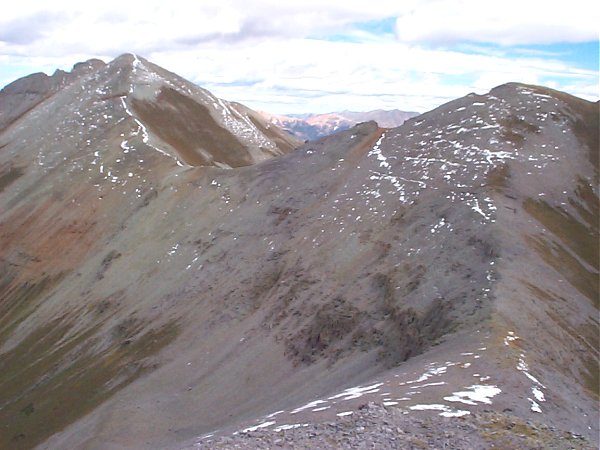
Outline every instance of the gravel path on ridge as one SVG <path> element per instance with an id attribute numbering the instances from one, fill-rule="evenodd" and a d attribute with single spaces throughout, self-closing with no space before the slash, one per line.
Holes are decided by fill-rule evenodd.
<path id="1" fill-rule="evenodd" d="M 582 437 L 534 422 L 523 420 L 507 414 L 492 412 L 485 412 L 458 418 L 445 418 L 425 413 L 415 414 L 396 407 L 385 407 L 369 402 L 350 415 L 340 417 L 333 423 L 283 425 L 272 430 L 259 430 L 214 438 L 206 437 L 187 449 L 269 449 L 273 448 L 314 449 L 337 449 L 342 448 L 365 449 L 517 449 L 529 450 L 538 449 L 594 449 L 595 447 Z"/>

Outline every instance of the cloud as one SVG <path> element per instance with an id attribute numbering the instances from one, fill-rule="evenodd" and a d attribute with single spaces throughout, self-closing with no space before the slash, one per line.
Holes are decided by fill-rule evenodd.
<path id="1" fill-rule="evenodd" d="M 542 0 L 505 0 L 501 3 L 492 4 L 475 0 L 430 0 L 422 1 L 403 2 L 406 9 L 399 14 L 396 24 L 397 37 L 403 42 L 441 44 L 446 44 L 464 41 L 492 43 L 504 45 L 535 44 L 543 44 L 563 42 L 582 42 L 598 40 L 598 27 L 597 22 L 600 12 L 598 2 L 590 0 L 573 0 L 568 3 Z"/>
<path id="2" fill-rule="evenodd" d="M 30 43 L 24 48 L 9 48 L 5 46 L 1 51 L 38 56 L 62 56 L 84 48 L 89 52 L 99 54 L 115 52 L 117 48 L 140 52 L 156 51 L 166 46 L 184 47 L 207 43 L 227 43 L 276 38 L 302 37 L 313 34 L 342 28 L 346 25 L 357 21 L 378 19 L 393 16 L 398 9 L 393 2 L 382 2 L 379 9 L 360 1 L 354 0 L 324 2 L 313 0 L 305 0 L 301 2 L 285 2 L 269 0 L 231 0 L 190 2 L 186 0 L 156 1 L 128 0 L 105 0 L 92 4 L 69 0 L 56 0 L 50 3 L 28 0 L 21 0 L 0 17 L 0 30 L 16 30 L 11 36 L 23 36 L 19 43 Z M 66 20 L 44 20 L 49 17 L 62 17 Z M 7 42 L 16 43 L 14 37 Z"/>
<path id="3" fill-rule="evenodd" d="M 311 111 L 326 112 L 336 109 L 359 109 L 396 108 L 410 110 L 425 111 L 445 102 L 473 91 L 483 93 L 500 84 L 512 81 L 544 84 L 548 81 L 556 81 L 559 86 L 590 85 L 597 79 L 599 73 L 574 68 L 557 59 L 523 56 L 516 58 L 504 52 L 498 54 L 470 53 L 440 49 L 422 48 L 391 41 L 348 42 L 301 39 L 289 39 L 285 41 L 268 41 L 253 45 L 240 44 L 236 46 L 209 48 L 201 52 L 187 51 L 151 54 L 149 58 L 198 83 L 222 97 L 247 103 L 251 107 L 270 110 L 277 113 Z M 252 80 L 252 86 L 246 85 L 246 80 Z"/>
<path id="4" fill-rule="evenodd" d="M 146 53 L 167 48 L 186 48 L 206 44 L 231 44 L 283 38 L 301 38 L 338 33 L 364 40 L 376 34 L 376 27 L 362 29 L 355 25 L 396 18 L 396 35 L 401 42 L 443 45 L 464 41 L 510 44 L 523 44 L 557 42 L 575 42 L 598 39 L 596 20 L 599 7 L 590 0 L 572 0 L 567 7 L 559 2 L 506 0 L 495 8 L 476 0 L 410 0 L 396 1 L 332 0 L 325 2 L 318 0 L 289 1 L 271 0 L 230 0 L 191 2 L 184 0 L 159 1 L 155 0 L 105 0 L 92 4 L 71 0 L 56 0 L 50 3 L 34 0 L 21 0 L 4 9 L 0 21 L 0 53 L 36 56 L 63 56 L 79 51 L 97 54 L 110 54 L 121 51 Z"/>
<path id="5" fill-rule="evenodd" d="M 592 98 L 597 95 L 598 70 L 582 70 L 562 60 L 559 53 L 527 49 L 527 43 L 557 39 L 563 42 L 589 38 L 594 7 L 586 5 L 590 14 L 569 12 L 587 2 L 572 0 L 562 17 L 555 1 L 542 4 L 537 0 L 518 3 L 510 0 L 495 8 L 472 0 L 405 0 L 401 1 L 317 0 L 292 1 L 270 0 L 170 1 L 104 0 L 93 5 L 79 0 L 56 0 L 50 3 L 33 0 L 21 0 L 5 10 L 0 18 L 0 84 L 35 71 L 53 72 L 57 68 L 70 69 L 74 63 L 93 57 L 109 60 L 125 52 L 136 52 L 224 97 L 277 113 L 350 109 L 396 108 L 423 111 L 472 91 L 483 92 L 499 84 L 510 81 L 549 83 Z M 518 43 L 518 48 L 498 45 Z"/>
<path id="6" fill-rule="evenodd" d="M 13 20 L 5 21 L 0 28 L 0 41 L 6 45 L 25 45 L 42 39 L 48 26 L 59 27 L 65 23 L 65 17 L 53 12 L 43 11 L 38 11 L 30 14 L 14 18 Z"/>

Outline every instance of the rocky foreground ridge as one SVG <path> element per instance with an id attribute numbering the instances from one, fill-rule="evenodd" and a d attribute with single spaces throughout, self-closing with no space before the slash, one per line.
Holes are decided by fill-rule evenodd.
<path id="1" fill-rule="evenodd" d="M 128 54 L 106 65 L 98 65 L 17 114 L 11 112 L 20 81 L 0 95 L 0 341 L 0 448 L 204 448 L 238 433 L 275 433 L 357 417 L 368 403 L 419 423 L 450 424 L 447 431 L 486 415 L 527 424 L 544 424 L 556 439 L 581 437 L 598 445 L 598 105 L 547 88 L 510 83 L 483 95 L 470 94 L 388 130 L 369 122 L 295 150 L 282 132 L 259 121 L 250 110 L 221 100 L 138 57 Z"/>

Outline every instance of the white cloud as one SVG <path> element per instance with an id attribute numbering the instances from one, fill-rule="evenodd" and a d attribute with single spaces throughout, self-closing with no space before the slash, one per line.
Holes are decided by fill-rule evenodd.
<path id="1" fill-rule="evenodd" d="M 553 36 L 560 41 L 585 40 L 596 27 L 592 20 L 595 6 L 585 4 L 590 14 L 572 13 L 586 1 L 573 0 L 562 14 L 556 2 L 520 1 L 510 0 L 494 8 L 473 0 L 386 1 L 342 0 L 327 1 L 233 0 L 190 2 L 186 0 L 159 1 L 105 0 L 91 4 L 82 1 L 58 0 L 51 3 L 31 0 L 21 0 L 6 7 L 0 19 L 0 85 L 34 71 L 52 72 L 57 68 L 68 69 L 76 62 L 97 56 L 107 61 L 125 52 L 135 52 L 211 90 L 223 97 L 277 113 L 350 109 L 396 108 L 423 111 L 471 91 L 484 92 L 498 84 L 510 81 L 550 83 L 588 98 L 598 98 L 598 71 L 579 70 L 550 55 L 520 49 L 519 58 L 505 48 L 453 47 L 448 45 L 423 47 L 421 43 L 445 43 L 467 40 L 508 43 L 545 42 Z M 356 28 L 353 24 L 397 17 L 397 36 L 371 33 L 368 27 Z M 332 34 L 345 35 L 357 42 L 326 41 L 313 38 Z"/>
<path id="2" fill-rule="evenodd" d="M 560 61 L 536 57 L 522 57 L 515 59 L 505 56 L 470 54 L 455 51 L 426 49 L 391 41 L 358 43 L 348 42 L 332 42 L 302 39 L 290 39 L 285 41 L 266 41 L 256 45 L 241 45 L 205 49 L 200 52 L 190 51 L 159 53 L 148 55 L 154 61 L 197 82 L 223 97 L 244 102 L 252 107 L 270 110 L 277 113 L 310 111 L 327 112 L 332 110 L 351 109 L 360 110 L 386 108 L 425 111 L 445 102 L 473 91 L 483 93 L 500 84 L 512 81 L 543 84 L 547 79 L 563 79 L 561 86 L 580 80 L 582 85 L 589 86 L 598 76 L 597 72 L 575 69 Z"/>
<path id="3" fill-rule="evenodd" d="M 504 0 L 500 3 L 483 2 L 479 0 L 430 0 L 428 1 L 412 1 L 402 2 L 406 9 L 397 18 L 396 29 L 399 40 L 406 42 L 425 42 L 439 44 L 467 41 L 492 43 L 505 45 L 528 44 L 544 44 L 562 42 L 580 42 L 598 40 L 600 9 L 598 2 L 594 0 L 571 0 L 567 2 L 540 0 Z"/>
<path id="4" fill-rule="evenodd" d="M 325 3 L 319 0 L 305 0 L 301 2 L 265 0 L 228 0 L 191 2 L 187 0 L 172 0 L 168 2 L 152 0 L 104 0 L 91 4 L 86 2 L 67 0 L 56 0 L 50 3 L 40 1 L 24 0 L 7 7 L 0 18 L 0 51 L 15 54 L 54 56 L 66 55 L 83 48 L 95 53 L 109 53 L 125 49 L 142 53 L 167 48 L 183 48 L 201 43 L 219 42 L 223 43 L 279 37 L 302 37 L 316 33 L 338 29 L 352 22 L 394 17 L 399 8 L 391 1 L 383 1 L 378 8 L 359 0 L 330 1 Z M 29 38 L 24 42 L 23 35 Z"/>
<path id="5" fill-rule="evenodd" d="M 466 40 L 507 44 L 590 41 L 598 38 L 597 20 L 599 8 L 593 0 L 571 0 L 567 4 L 537 0 L 508 0 L 494 5 L 476 0 L 410 0 L 396 1 L 332 0 L 325 2 L 318 0 L 289 1 L 273 0 L 219 0 L 192 2 L 185 0 L 158 1 L 154 0 L 104 0 L 92 4 L 78 0 L 56 0 L 50 3 L 37 0 L 22 0 L 6 5 L 0 18 L 0 52 L 36 56 L 61 56 L 84 50 L 92 53 L 107 54 L 127 50 L 145 53 L 167 48 L 184 48 L 204 43 L 222 43 L 271 38 L 298 38 L 340 30 L 352 23 L 397 17 L 397 36 L 403 42 L 431 42 L 441 44 Z"/>

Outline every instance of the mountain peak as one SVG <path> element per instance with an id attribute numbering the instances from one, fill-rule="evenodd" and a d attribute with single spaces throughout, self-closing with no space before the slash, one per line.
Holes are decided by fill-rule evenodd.
<path id="1" fill-rule="evenodd" d="M 136 145 L 171 158 L 171 162 L 179 165 L 233 167 L 249 165 L 290 151 L 299 143 L 276 128 L 267 129 L 259 115 L 248 108 L 219 99 L 207 91 L 135 54 L 125 53 L 107 64 L 95 59 L 75 64 L 72 73 L 58 71 L 51 77 L 35 75 L 18 80 L 0 93 L 0 129 L 21 118 L 27 122 L 33 120 L 27 112 L 34 110 L 40 116 L 35 119 L 46 124 L 55 123 L 48 131 L 59 139 L 74 133 L 78 136 L 84 136 L 84 127 L 90 123 L 98 130 L 107 132 L 118 124 L 126 124 L 116 145 L 124 150 Z M 91 147 L 100 144 L 92 138 L 82 143 L 72 143 L 64 148 Z M 36 107 L 45 103 L 45 109 Z M 43 139 L 33 133 L 34 139 Z"/>
<path id="2" fill-rule="evenodd" d="M 22 115 L 80 78 L 95 72 L 107 65 L 102 61 L 98 59 L 91 59 L 84 62 L 76 63 L 70 72 L 58 69 L 50 76 L 43 73 L 37 73 L 29 75 L 14 81 L 3 88 L 0 92 L 0 130 L 6 127 L 16 120 Z"/>
<path id="3" fill-rule="evenodd" d="M 110 62 L 111 64 L 124 66 L 125 65 L 135 65 L 141 63 L 143 59 L 143 62 L 149 62 L 145 58 L 133 53 L 123 53 Z"/>
<path id="4" fill-rule="evenodd" d="M 109 71 L 120 75 L 125 74 L 131 78 L 127 81 L 131 84 L 129 91 L 132 92 L 136 84 L 148 85 L 154 82 L 166 83 L 168 79 L 177 77 L 177 75 L 171 73 L 151 63 L 143 57 L 130 53 L 124 53 L 108 63 L 107 67 Z"/>

